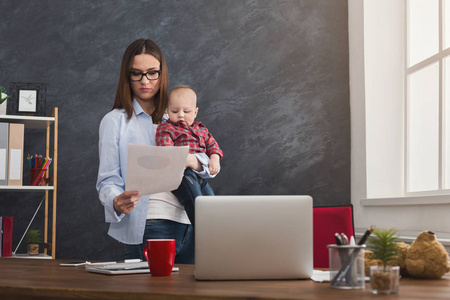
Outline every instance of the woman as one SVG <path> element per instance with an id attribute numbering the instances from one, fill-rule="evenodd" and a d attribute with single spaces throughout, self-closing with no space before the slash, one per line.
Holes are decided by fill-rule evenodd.
<path id="1" fill-rule="evenodd" d="M 156 43 L 149 39 L 139 39 L 131 44 L 126 50 L 123 56 L 118 87 L 112 111 L 105 115 L 100 124 L 99 137 L 100 164 L 96 188 L 99 194 L 99 198 L 105 209 L 105 220 L 110 223 L 108 234 L 120 242 L 126 244 L 125 259 L 137 258 L 144 259 L 142 252 L 147 239 L 176 239 L 176 263 L 194 263 L 194 233 L 183 207 L 172 193 L 168 192 L 139 197 L 139 191 L 125 191 L 125 182 L 127 171 L 128 143 L 155 145 L 155 134 L 157 125 L 163 122 L 164 113 L 167 106 L 168 74 L 167 66 L 163 53 Z M 186 166 L 200 171 L 203 167 L 194 155 L 189 155 Z"/>

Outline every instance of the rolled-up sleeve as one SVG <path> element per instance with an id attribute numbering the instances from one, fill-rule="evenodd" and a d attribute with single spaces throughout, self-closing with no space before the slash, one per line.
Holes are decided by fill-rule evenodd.
<path id="1" fill-rule="evenodd" d="M 119 147 L 120 129 L 120 118 L 110 113 L 105 116 L 102 120 L 99 129 L 99 158 L 100 162 L 96 187 L 99 194 L 99 198 L 105 209 L 105 221 L 111 223 L 119 222 L 123 218 L 124 214 L 117 215 L 114 209 L 113 201 L 116 196 L 124 192 L 125 186 L 120 166 L 120 151 Z"/>
<path id="2" fill-rule="evenodd" d="M 220 171 L 220 163 L 219 166 L 219 171 L 217 174 L 211 175 L 209 171 L 209 162 L 210 160 L 208 156 L 204 153 L 195 153 L 196 156 L 199 162 L 201 163 L 202 167 L 202 171 L 199 171 L 193 170 L 200 178 L 204 179 L 208 179 L 216 177 L 216 176 Z"/>

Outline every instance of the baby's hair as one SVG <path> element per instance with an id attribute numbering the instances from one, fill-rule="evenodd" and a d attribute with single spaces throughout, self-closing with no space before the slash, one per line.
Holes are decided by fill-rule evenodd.
<path id="1" fill-rule="evenodd" d="M 170 101 L 170 96 L 172 93 L 177 91 L 178 90 L 186 89 L 192 91 L 194 93 L 195 99 L 196 104 L 197 102 L 197 95 L 196 93 L 190 86 L 186 85 L 178 85 L 176 86 L 170 91 L 168 95 L 168 97 Z M 169 103 L 168 104 L 169 106 Z"/>
<path id="2" fill-rule="evenodd" d="M 193 91 L 195 94 L 195 91 L 188 85 L 178 85 L 174 87 L 170 92 L 172 92 L 178 89 L 189 89 Z"/>

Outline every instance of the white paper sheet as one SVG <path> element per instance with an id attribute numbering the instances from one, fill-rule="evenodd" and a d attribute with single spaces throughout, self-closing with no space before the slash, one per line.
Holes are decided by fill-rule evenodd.
<path id="1" fill-rule="evenodd" d="M 330 271 L 313 270 L 313 275 L 312 273 L 311 279 L 316 282 L 329 282 L 330 280 Z"/>
<path id="2" fill-rule="evenodd" d="M 128 144 L 128 160 L 126 184 L 126 191 L 139 191 L 140 196 L 171 191 L 177 189 L 181 182 L 186 164 L 187 154 L 188 156 L 189 146 L 172 147 L 168 146 L 156 146 Z"/>
<path id="3" fill-rule="evenodd" d="M 11 149 L 10 152 L 10 157 L 9 162 L 10 160 L 9 171 L 9 179 L 14 180 L 19 180 L 21 179 L 22 167 L 21 162 L 22 154 L 22 150 L 20 149 Z"/>
<path id="4" fill-rule="evenodd" d="M 330 271 L 314 270 L 313 271 L 313 275 L 312 273 L 311 279 L 316 282 L 330 282 Z M 370 282 L 370 277 L 365 276 L 365 282 Z"/>

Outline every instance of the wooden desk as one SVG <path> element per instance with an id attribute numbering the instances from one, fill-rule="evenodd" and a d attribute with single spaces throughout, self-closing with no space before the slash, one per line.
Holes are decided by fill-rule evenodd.
<path id="1" fill-rule="evenodd" d="M 149 299 L 271 299 L 370 299 L 450 299 L 450 274 L 439 280 L 417 280 L 406 278 L 401 279 L 399 293 L 394 295 L 372 295 L 367 284 L 365 290 L 337 290 L 329 288 L 328 283 L 316 283 L 310 280 L 249 281 L 218 281 L 208 282 L 195 280 L 193 276 L 194 265 L 178 265 L 181 272 L 174 273 L 169 277 L 152 277 L 148 274 L 120 275 L 115 276 L 89 273 L 82 267 L 60 267 L 59 264 L 64 260 L 40 260 L 0 258 L 0 299 L 62 299 Z"/>

